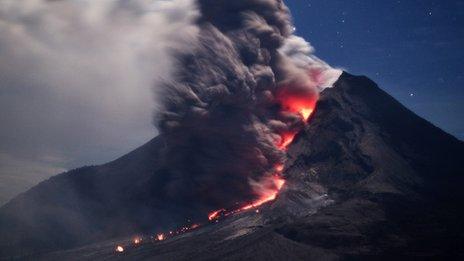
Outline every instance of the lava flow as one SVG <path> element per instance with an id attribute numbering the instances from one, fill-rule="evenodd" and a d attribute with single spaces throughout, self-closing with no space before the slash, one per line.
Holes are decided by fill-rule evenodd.
<path id="1" fill-rule="evenodd" d="M 288 147 L 293 141 L 297 133 L 295 132 L 285 132 L 281 134 L 281 139 L 280 143 L 277 144 L 277 147 L 281 150 L 287 151 Z"/>
<path id="2" fill-rule="evenodd" d="M 238 208 L 231 210 L 222 209 L 211 212 L 208 216 L 209 221 L 216 221 L 220 218 L 224 216 L 228 216 L 243 211 L 258 207 L 268 202 L 275 200 L 278 194 L 284 185 L 286 181 L 280 176 L 285 166 L 281 165 L 277 165 L 274 169 L 275 169 L 275 174 L 269 177 L 266 177 L 264 181 L 258 183 L 260 187 L 259 190 L 260 197 L 250 203 Z"/>
<path id="3" fill-rule="evenodd" d="M 237 209 L 231 210 L 220 209 L 212 212 L 208 215 L 208 219 L 211 221 L 219 219 L 222 216 L 226 216 L 254 208 L 256 208 L 268 202 L 275 200 L 278 194 L 286 182 L 282 177 L 282 173 L 284 169 L 284 164 L 279 164 L 274 167 L 275 174 L 266 178 L 266 184 L 259 191 L 260 197 L 254 201 Z M 283 110 L 290 113 L 299 115 L 305 124 L 315 109 L 315 96 L 311 94 L 305 95 L 298 95 L 281 92 L 278 96 L 278 100 Z M 289 131 L 286 131 L 280 134 L 281 138 L 280 142 L 276 145 L 279 150 L 286 151 L 294 139 L 299 130 L 293 130 Z"/>
<path id="4" fill-rule="evenodd" d="M 219 209 L 221 210 L 217 210 L 212 212 L 208 215 L 208 219 L 211 221 L 217 219 L 218 217 L 221 213 L 227 211 L 224 209 Z"/>
<path id="5" fill-rule="evenodd" d="M 283 186 L 284 186 L 285 182 L 286 181 L 282 178 L 278 176 L 273 176 L 272 178 L 273 188 L 268 191 L 265 193 L 257 200 L 248 205 L 246 205 L 239 210 L 247 210 L 249 209 L 258 207 L 268 202 L 275 200 L 275 199 Z"/>
<path id="6" fill-rule="evenodd" d="M 142 240 L 142 238 L 140 237 L 136 237 L 135 239 L 134 237 L 133 243 L 134 245 L 138 245 L 141 244 Z"/>
<path id="7" fill-rule="evenodd" d="M 243 206 L 233 209 L 222 209 L 216 210 L 208 214 L 208 220 L 211 222 L 219 222 L 220 218 L 239 213 L 240 212 L 256 208 L 256 213 L 260 213 L 258 207 L 274 200 L 285 184 L 285 181 L 282 176 L 285 166 L 282 162 L 273 167 L 273 174 L 262 179 L 257 185 L 260 196 L 255 200 Z M 305 124 L 313 112 L 315 105 L 314 96 L 309 99 L 304 97 L 285 95 L 278 99 L 284 111 L 298 115 Z M 299 130 L 297 127 L 291 131 L 287 131 L 280 134 L 281 138 L 280 142 L 275 145 L 280 151 L 287 151 Z M 196 224 L 189 226 L 185 226 L 175 231 L 170 231 L 168 234 L 160 233 L 153 237 L 154 241 L 157 242 L 163 241 L 170 237 L 189 232 L 200 227 L 200 224 Z M 117 246 L 116 252 L 121 253 L 125 250 L 122 246 Z M 137 244 L 143 240 L 139 237 L 138 242 L 133 242 Z"/>

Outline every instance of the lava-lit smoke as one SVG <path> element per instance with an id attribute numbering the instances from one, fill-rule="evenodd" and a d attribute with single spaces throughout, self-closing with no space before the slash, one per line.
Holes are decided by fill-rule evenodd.
<path id="1" fill-rule="evenodd" d="M 178 55 L 178 67 L 175 73 L 175 81 L 166 82 L 159 94 L 161 106 L 157 114 L 156 123 L 165 140 L 166 146 L 165 162 L 168 167 L 164 170 L 171 183 L 165 193 L 182 204 L 194 200 L 209 209 L 231 208 L 238 203 L 244 209 L 275 198 L 284 182 L 281 176 L 285 160 L 285 152 L 297 133 L 302 128 L 314 109 L 321 88 L 330 86 L 340 73 L 312 55 L 312 49 L 306 41 L 293 35 L 294 30 L 289 11 L 281 0 L 197 0 L 201 15 L 197 25 L 200 29 L 198 43 L 192 52 Z"/>

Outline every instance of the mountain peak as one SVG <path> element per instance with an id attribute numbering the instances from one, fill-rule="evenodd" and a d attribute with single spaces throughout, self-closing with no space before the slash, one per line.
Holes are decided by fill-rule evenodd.
<path id="1" fill-rule="evenodd" d="M 461 251 L 455 247 L 464 241 L 462 228 L 464 194 L 460 188 L 463 181 L 462 170 L 464 166 L 464 144 L 411 112 L 366 77 L 351 75 L 344 72 L 333 88 L 324 89 L 308 125 L 297 136 L 289 148 L 284 173 L 286 184 L 275 201 L 262 207 L 257 211 L 246 211 L 230 217 L 216 224 L 210 224 L 184 236 L 155 245 L 149 244 L 125 253 L 126 259 L 167 259 L 186 260 L 195 255 L 204 259 L 216 259 L 231 255 L 235 259 L 257 258 L 262 260 L 278 257 L 281 248 L 290 249 L 286 256 L 294 261 L 309 257 L 313 259 L 359 258 L 369 256 L 444 256 Z M 80 169 L 63 174 L 42 183 L 0 209 L 0 229 L 3 233 L 0 243 L 1 256 L 21 255 L 67 248 L 141 231 L 166 230 L 184 223 L 183 217 L 191 214 L 187 208 L 160 200 L 158 188 L 164 179 L 162 164 L 163 138 L 158 137 L 130 154 L 108 164 Z M 59 252 L 43 257 L 67 259 L 111 257 L 114 253 L 108 254 L 115 242 L 110 242 L 65 252 Z"/>

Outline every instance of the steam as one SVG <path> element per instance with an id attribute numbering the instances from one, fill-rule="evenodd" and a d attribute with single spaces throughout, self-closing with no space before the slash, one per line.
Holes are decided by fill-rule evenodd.
<path id="1" fill-rule="evenodd" d="M 0 134 L 0 183 L 6 187 L 17 184 L 17 188 L 5 195 L 0 192 L 0 205 L 5 197 L 10 197 L 38 181 L 64 170 L 87 164 L 94 164 L 108 161 L 138 146 L 154 136 L 154 129 L 151 123 L 154 106 L 152 88 L 160 78 L 168 79 L 172 68 L 171 51 L 188 50 L 195 40 L 198 29 L 194 22 L 198 15 L 198 10 L 192 0 L 149 1 L 145 0 L 63 0 L 56 1 L 35 0 L 1 0 L 0 5 L 0 116 L 2 123 Z"/>
<path id="2" fill-rule="evenodd" d="M 160 105 L 155 122 L 166 141 L 166 164 L 171 186 L 168 195 L 183 202 L 193 197 L 204 199 L 204 204 L 211 209 L 229 207 L 239 201 L 247 201 L 258 198 L 275 183 L 270 181 L 285 160 L 284 144 L 288 142 L 289 132 L 293 136 L 302 126 L 314 107 L 320 91 L 334 83 L 340 73 L 313 55 L 313 48 L 301 38 L 294 35 L 289 11 L 281 0 L 198 0 L 200 11 L 198 42 L 192 51 L 178 54 L 178 63 L 172 81 L 165 82 L 159 91 Z M 300 108 L 305 108 L 308 113 L 300 112 Z"/>
<path id="3" fill-rule="evenodd" d="M 293 65 L 306 72 L 310 72 L 310 79 L 315 85 L 319 92 L 326 88 L 332 87 L 334 83 L 338 80 L 342 72 L 340 69 L 335 69 L 333 68 L 325 62 L 314 55 L 315 49 L 311 45 L 311 44 L 301 37 L 293 35 L 285 39 L 284 45 L 280 48 L 280 52 L 285 56 L 288 57 Z"/>

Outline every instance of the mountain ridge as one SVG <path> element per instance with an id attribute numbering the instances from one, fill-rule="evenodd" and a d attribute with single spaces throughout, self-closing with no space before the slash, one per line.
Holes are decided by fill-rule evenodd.
<path id="1" fill-rule="evenodd" d="M 263 260 L 279 254 L 268 246 L 295 249 L 294 260 L 302 260 L 306 257 L 334 259 L 356 257 L 399 255 L 404 256 L 432 256 L 463 255 L 457 247 L 460 242 L 464 242 L 461 204 L 464 200 L 460 187 L 463 183 L 464 143 L 439 129 L 410 111 L 382 90 L 370 79 L 344 73 L 333 87 L 324 90 L 314 113 L 305 129 L 299 133 L 290 147 L 284 173 L 287 183 L 276 201 L 263 207 L 260 215 L 247 212 L 222 222 L 216 227 L 207 227 L 184 237 L 167 241 L 160 246 L 145 246 L 120 258 L 140 258 L 143 251 L 151 251 L 150 258 L 185 259 L 195 250 L 205 255 L 196 255 L 200 260 L 216 257 L 226 258 L 232 244 L 243 245 L 243 249 L 255 249 Z M 1 242 L 2 256 L 33 253 L 38 245 L 48 251 L 67 248 L 139 231 L 151 231 L 183 224 L 182 218 L 191 214 L 188 210 L 178 216 L 181 207 L 165 206 L 152 197 L 151 191 L 161 171 L 163 138 L 157 137 L 141 147 L 116 160 L 101 166 L 78 169 L 51 179 L 17 198 L 0 209 L 0 224 L 14 224 L 8 231 L 14 241 Z M 49 206 L 63 215 L 71 209 L 83 211 L 75 220 L 101 218 L 100 222 L 83 222 L 77 229 L 79 237 L 73 239 L 75 233 L 63 224 L 57 231 L 51 230 L 45 239 L 41 235 L 51 225 L 39 226 L 33 232 L 17 228 L 29 220 L 15 221 L 14 211 L 28 209 L 30 216 L 47 218 L 42 208 Z M 192 248 L 203 240 L 206 246 L 215 247 L 218 252 L 214 255 L 203 249 Z M 82 258 L 78 251 L 70 254 L 57 252 L 51 256 Z M 112 251 L 92 248 L 96 254 L 114 258 Z M 251 252 L 233 253 L 235 259 L 254 257 Z M 263 233 L 276 240 L 259 242 L 253 238 L 263 238 Z M 23 246 L 5 254 L 4 249 L 16 244 Z M 190 247 L 179 251 L 180 242 Z M 112 188 L 107 191 L 99 191 L 100 186 Z M 217 242 L 208 241 L 208 237 L 216 238 Z M 104 223 L 115 223 L 107 228 Z M 76 226 L 70 218 L 67 223 Z M 99 235 L 97 231 L 109 231 Z M 24 237 L 38 233 L 36 237 Z M 77 190 L 71 193 L 65 189 Z M 165 253 L 161 257 L 157 251 Z M 64 177 L 73 177 L 71 181 Z M 150 226 L 150 222 L 159 224 Z"/>

